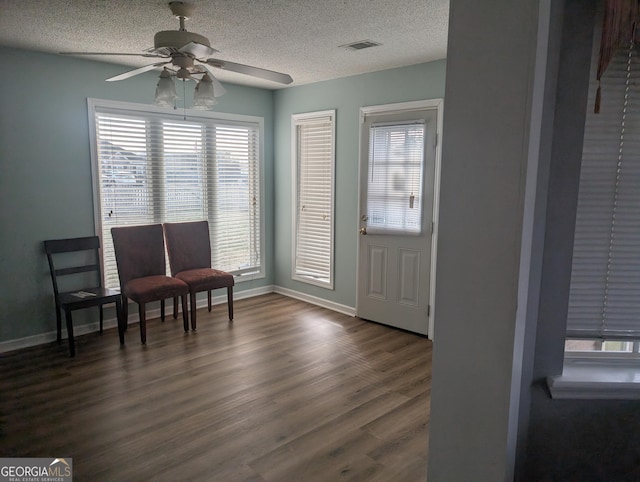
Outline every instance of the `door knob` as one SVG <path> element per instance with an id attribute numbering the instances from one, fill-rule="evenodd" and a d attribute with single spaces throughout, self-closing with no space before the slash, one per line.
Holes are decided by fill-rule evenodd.
<path id="1" fill-rule="evenodd" d="M 366 227 L 361 227 L 359 232 L 360 232 L 361 235 L 367 235 L 367 232 Z"/>

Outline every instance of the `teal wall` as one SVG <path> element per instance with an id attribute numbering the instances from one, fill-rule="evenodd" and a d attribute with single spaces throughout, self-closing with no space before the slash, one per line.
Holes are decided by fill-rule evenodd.
<path id="1" fill-rule="evenodd" d="M 358 235 L 358 166 L 359 144 L 359 107 L 444 97 L 445 81 L 445 60 L 433 62 L 343 78 L 279 90 L 275 92 L 275 140 L 274 144 L 275 190 L 275 285 L 283 287 L 350 307 L 355 307 L 356 285 L 356 258 Z M 291 114 L 336 109 L 335 254 L 334 291 L 293 280 L 291 275 L 292 223 L 291 132 Z"/>
<path id="2" fill-rule="evenodd" d="M 443 60 L 430 63 L 366 74 L 276 91 L 226 84 L 227 92 L 216 107 L 215 111 L 258 116 L 265 118 L 265 254 L 266 278 L 240 283 L 237 290 L 277 285 L 351 307 L 355 306 L 357 227 L 358 119 L 360 107 L 365 106 L 444 97 L 445 64 Z M 0 77 L 0 260 L 0 343 L 55 331 L 55 321 L 51 286 L 42 240 L 94 234 L 93 203 L 88 126 L 87 98 L 94 98 L 152 104 L 157 76 L 155 72 L 145 73 L 122 82 L 108 83 L 103 80 L 128 69 L 117 65 L 14 49 L 0 48 L 0 61 L 12 71 Z M 329 290 L 291 280 L 291 153 L 290 124 L 291 114 L 336 108 L 336 209 L 335 290 Z M 97 315 L 92 309 L 73 314 L 76 324 L 95 322 Z M 193 98 L 188 89 L 186 99 Z"/>
<path id="3" fill-rule="evenodd" d="M 104 79 L 128 69 L 122 66 L 13 49 L 0 48 L 0 62 L 11 70 L 0 77 L 0 278 L 0 342 L 51 332 L 55 330 L 55 314 L 48 268 L 42 245 L 44 239 L 92 235 L 95 231 L 94 224 L 87 104 L 87 97 L 141 103 L 152 103 L 158 74 L 153 72 L 140 75 L 122 82 L 106 83 Z M 260 116 L 265 119 L 266 253 L 266 278 L 238 284 L 238 290 L 273 284 L 273 91 L 227 84 L 227 92 L 215 109 L 221 112 Z M 84 310 L 74 315 L 74 320 L 79 324 L 97 320 L 97 310 Z M 193 97 L 187 91 L 187 100 Z"/>

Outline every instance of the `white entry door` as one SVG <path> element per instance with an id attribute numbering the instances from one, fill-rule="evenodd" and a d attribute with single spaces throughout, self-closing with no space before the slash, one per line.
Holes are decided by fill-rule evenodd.
<path id="1" fill-rule="evenodd" d="M 422 334 L 428 335 L 430 308 L 433 218 L 438 111 L 434 108 L 403 111 L 367 113 L 364 107 L 361 140 L 360 191 L 360 215 L 358 257 L 358 279 L 356 313 L 358 317 Z"/>

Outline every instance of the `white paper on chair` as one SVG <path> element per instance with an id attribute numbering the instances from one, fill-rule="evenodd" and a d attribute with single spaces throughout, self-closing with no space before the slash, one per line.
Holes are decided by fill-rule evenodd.
<path id="1" fill-rule="evenodd" d="M 72 293 L 73 296 L 80 298 L 84 298 L 98 296 L 94 293 L 83 291 L 79 291 L 75 293 Z"/>

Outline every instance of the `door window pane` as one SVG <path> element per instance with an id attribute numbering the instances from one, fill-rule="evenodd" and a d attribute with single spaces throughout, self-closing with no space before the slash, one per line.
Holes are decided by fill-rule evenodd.
<path id="1" fill-rule="evenodd" d="M 425 127 L 424 123 L 401 123 L 388 125 L 374 125 L 370 128 L 368 176 L 367 185 L 367 231 L 377 234 L 419 234 L 422 229 L 421 201 L 423 184 L 423 166 Z"/>

